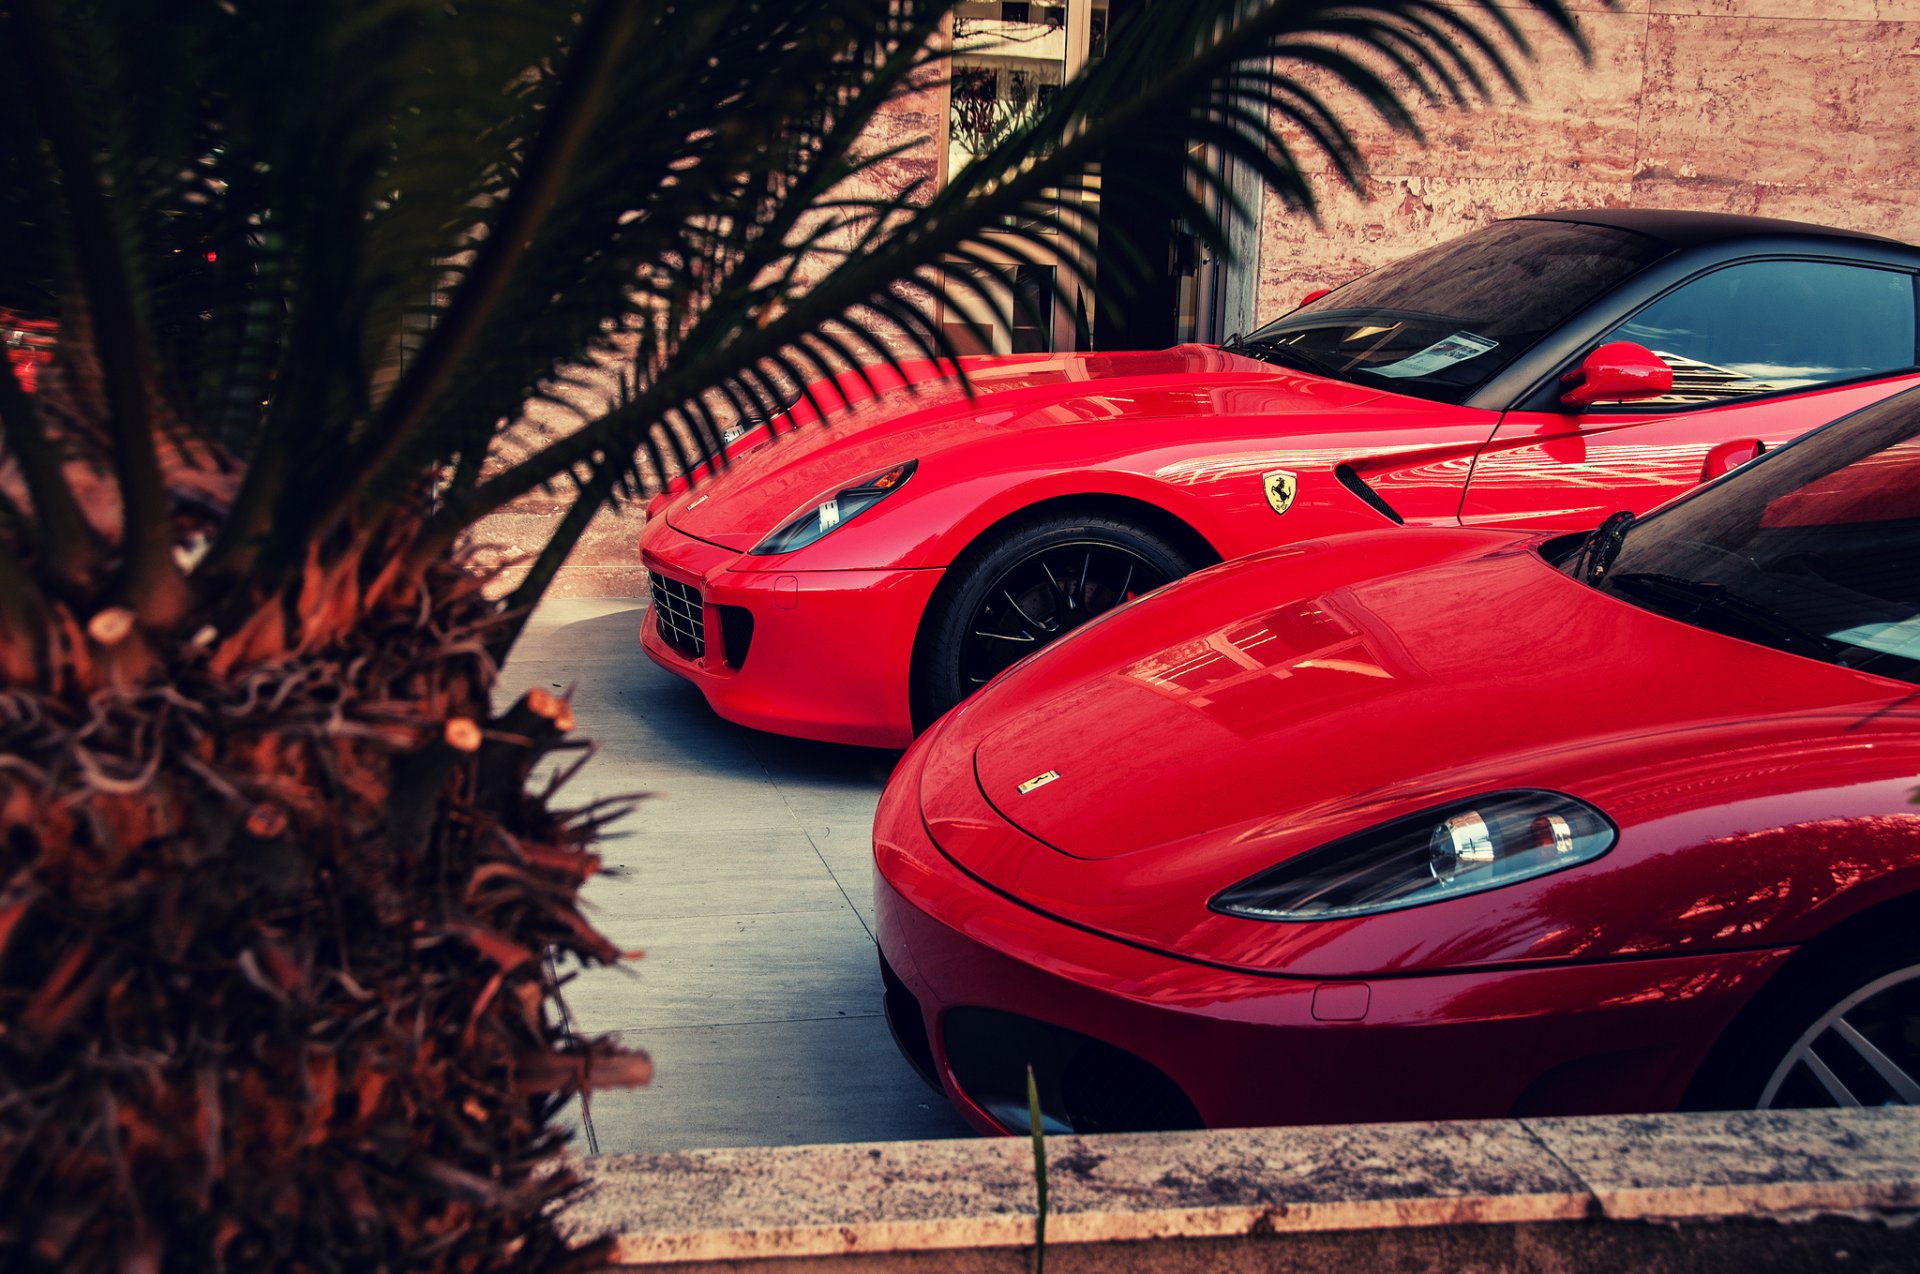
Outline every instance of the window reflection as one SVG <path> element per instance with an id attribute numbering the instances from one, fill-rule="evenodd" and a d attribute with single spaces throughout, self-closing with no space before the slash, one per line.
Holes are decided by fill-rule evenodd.
<path id="1" fill-rule="evenodd" d="M 1281 721 L 1296 723 L 1377 692 L 1380 683 L 1403 677 L 1406 670 L 1391 668 L 1353 622 L 1338 614 L 1325 597 L 1231 624 L 1205 637 L 1164 649 L 1129 666 L 1120 676 L 1210 716 L 1217 724 L 1244 736 L 1255 735 Z M 1274 695 L 1267 685 L 1271 678 L 1287 681 L 1287 694 Z"/>
<path id="2" fill-rule="evenodd" d="M 1069 14 L 1067 3 L 1013 3 L 1002 0 L 972 0 L 955 6 L 949 118 L 948 171 L 954 172 L 990 149 L 1044 108 L 1058 92 L 1070 70 Z"/>
<path id="3" fill-rule="evenodd" d="M 1632 341 L 1652 349 L 1674 368 L 1673 393 L 1635 404 L 1698 404 L 1779 392 L 1907 369 L 1915 362 L 1915 311 L 1913 279 L 1903 272 L 1821 262 L 1765 261 L 1730 266 L 1689 282 L 1648 306 L 1605 338 Z"/>

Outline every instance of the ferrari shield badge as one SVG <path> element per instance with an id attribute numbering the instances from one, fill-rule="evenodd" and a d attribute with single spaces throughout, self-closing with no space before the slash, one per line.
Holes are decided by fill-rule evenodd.
<path id="1" fill-rule="evenodd" d="M 1025 795 L 1036 789 L 1054 781 L 1060 777 L 1057 771 L 1050 770 L 1034 777 L 1018 785 L 1017 791 L 1021 795 Z"/>
<path id="2" fill-rule="evenodd" d="M 1263 474 L 1264 491 L 1268 502 L 1276 514 L 1286 514 L 1294 499 L 1297 491 L 1297 474 L 1284 470 L 1275 470 Z"/>

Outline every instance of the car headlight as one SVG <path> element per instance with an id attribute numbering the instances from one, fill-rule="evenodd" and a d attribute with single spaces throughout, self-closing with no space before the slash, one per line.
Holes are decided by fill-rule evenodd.
<path id="1" fill-rule="evenodd" d="M 769 555 L 787 553 L 811 544 L 875 505 L 904 485 L 917 468 L 917 460 L 910 460 L 868 476 L 800 512 L 749 550 L 752 555 Z"/>
<path id="2" fill-rule="evenodd" d="M 1603 814 L 1575 798 L 1556 792 L 1525 790 L 1498 793 L 1402 818 L 1306 853 L 1230 887 L 1211 900 L 1214 910 L 1247 918 L 1282 921 L 1316 921 L 1364 915 L 1418 906 L 1501 887 L 1598 859 L 1614 845 L 1618 832 Z"/>

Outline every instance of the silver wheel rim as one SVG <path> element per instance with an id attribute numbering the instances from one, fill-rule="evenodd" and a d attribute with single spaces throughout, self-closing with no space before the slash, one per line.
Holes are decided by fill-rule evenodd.
<path id="1" fill-rule="evenodd" d="M 1832 1106 L 1855 1107 L 1866 1105 L 1920 1105 L 1920 1055 L 1907 1040 L 1892 1048 L 1884 1037 L 1878 1044 L 1861 1029 L 1862 1021 L 1887 1008 L 1886 998 L 1903 992 L 1920 977 L 1920 965 L 1912 965 L 1888 974 L 1849 994 L 1815 1021 L 1799 1038 L 1773 1070 L 1756 1104 L 1759 1109 L 1776 1108 L 1784 1086 L 1797 1077 L 1812 1081 Z"/>

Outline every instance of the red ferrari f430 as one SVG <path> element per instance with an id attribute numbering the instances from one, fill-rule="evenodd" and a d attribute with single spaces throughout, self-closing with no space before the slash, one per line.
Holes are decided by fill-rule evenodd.
<path id="1" fill-rule="evenodd" d="M 875 829 L 877 928 L 888 1014 L 904 1052 L 981 1129 L 1024 1130 L 1030 1064 L 1050 1126 L 1078 1131 L 1920 1101 L 1920 390 L 1823 428 L 1637 520 L 1621 513 L 1590 535 L 1396 528 L 1289 545 L 1204 571 L 1081 628 L 944 717 L 908 752 L 883 795 Z"/>

